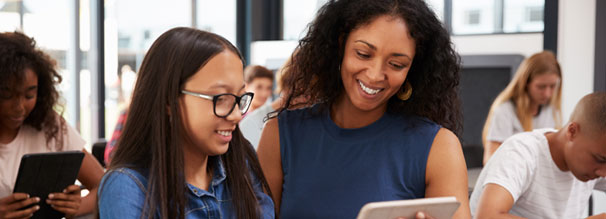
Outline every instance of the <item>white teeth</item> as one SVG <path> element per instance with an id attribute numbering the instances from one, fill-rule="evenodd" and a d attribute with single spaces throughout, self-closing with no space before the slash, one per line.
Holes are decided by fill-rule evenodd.
<path id="1" fill-rule="evenodd" d="M 363 90 L 368 94 L 373 95 L 381 91 L 383 89 L 372 89 L 367 87 L 360 81 L 358 81 L 362 89 Z"/>
<path id="2" fill-rule="evenodd" d="M 231 135 L 231 132 L 229 131 L 217 131 L 217 133 L 223 136 L 227 136 L 226 137 Z"/>

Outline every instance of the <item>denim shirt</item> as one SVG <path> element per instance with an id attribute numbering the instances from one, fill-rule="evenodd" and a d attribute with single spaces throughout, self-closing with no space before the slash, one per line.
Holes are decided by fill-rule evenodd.
<path id="1" fill-rule="evenodd" d="M 100 218 L 140 218 L 145 200 L 145 193 L 147 190 L 147 177 L 143 175 L 139 172 L 129 168 L 118 168 L 105 174 L 100 184 L 98 195 L 99 197 L 99 212 Z M 225 171 L 221 159 L 217 157 L 217 159 L 209 159 L 209 162 L 216 162 L 216 167 L 213 173 L 213 177 L 208 191 L 196 187 L 188 183 L 187 186 L 188 190 L 186 195 L 187 199 L 185 210 L 185 218 L 216 218 L 220 219 L 237 217 L 235 210 L 232 205 L 231 195 L 227 187 Z M 260 218 L 275 218 L 274 213 L 274 204 L 270 197 L 264 193 L 260 183 L 255 176 L 253 177 L 254 189 L 261 212 Z M 158 218 L 158 212 L 155 217 Z"/>

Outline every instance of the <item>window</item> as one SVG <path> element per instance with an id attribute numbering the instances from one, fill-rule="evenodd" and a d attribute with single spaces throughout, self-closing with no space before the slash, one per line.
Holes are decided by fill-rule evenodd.
<path id="1" fill-rule="evenodd" d="M 452 2 L 452 15 L 451 20 L 453 33 L 457 35 L 474 34 L 511 33 L 530 32 L 540 32 L 544 30 L 543 16 L 544 4 L 545 0 L 445 0 Z"/>
<path id="2" fill-rule="evenodd" d="M 25 7 L 18 1 L 0 1 L 0 20 L 3 22 L 0 22 L 0 32 L 14 31 L 20 28 L 20 22 L 21 24 L 20 18 L 23 19 L 19 12 L 21 7 Z M 29 10 L 23 8 L 24 13 L 29 13 Z"/>
<path id="3" fill-rule="evenodd" d="M 222 36 L 228 40 L 233 44 L 236 45 L 236 0 L 224 0 L 220 1 L 212 0 L 197 0 L 197 26 L 199 29 L 215 33 Z"/>
<path id="4" fill-rule="evenodd" d="M 544 4 L 545 0 L 505 0 L 504 4 L 503 23 L 503 32 L 507 33 L 524 32 L 540 32 L 544 30 L 543 14 L 544 12 Z"/>
<path id="5" fill-rule="evenodd" d="M 452 28 L 454 34 L 470 34 L 493 33 L 495 29 L 494 21 L 495 23 L 495 5 L 494 0 L 470 0 L 460 1 L 453 0 L 452 9 Z"/>
<path id="6" fill-rule="evenodd" d="M 528 22 L 538 22 L 543 21 L 543 8 L 539 7 L 527 7 L 526 10 L 527 11 L 526 16 L 527 19 L 525 20 Z"/>
<path id="7" fill-rule="evenodd" d="M 444 0 L 425 0 L 429 7 L 431 8 L 441 21 L 444 21 Z"/>
<path id="8" fill-rule="evenodd" d="M 110 139 L 121 111 L 126 109 L 129 104 L 129 97 L 135 82 L 136 74 L 148 49 L 155 40 L 164 32 L 174 27 L 191 26 L 191 0 L 175 0 L 168 3 L 163 0 L 130 0 L 126 1 L 105 1 L 105 82 L 105 138 Z M 92 110 L 83 108 L 83 112 Z"/>
<path id="9" fill-rule="evenodd" d="M 313 21 L 319 8 L 321 8 L 328 0 L 305 1 L 295 0 L 283 0 L 283 40 L 298 40 L 303 37 L 306 33 L 307 29 L 309 23 Z"/>
<path id="10" fill-rule="evenodd" d="M 480 24 L 480 20 L 481 16 L 480 15 L 480 11 L 478 10 L 470 10 L 466 12 L 465 20 L 465 24 L 468 25 L 478 25 Z"/>

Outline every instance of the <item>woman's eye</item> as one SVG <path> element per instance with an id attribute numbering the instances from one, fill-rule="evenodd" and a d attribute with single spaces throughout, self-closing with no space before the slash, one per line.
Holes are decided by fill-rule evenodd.
<path id="1" fill-rule="evenodd" d="M 356 51 L 357 55 L 362 58 L 366 58 L 365 59 L 370 57 L 370 55 L 359 51 Z"/>
<path id="2" fill-rule="evenodd" d="M 390 63 L 390 66 L 391 64 L 394 68 L 398 69 L 402 69 L 406 67 L 406 66 L 401 64 L 395 63 Z"/>

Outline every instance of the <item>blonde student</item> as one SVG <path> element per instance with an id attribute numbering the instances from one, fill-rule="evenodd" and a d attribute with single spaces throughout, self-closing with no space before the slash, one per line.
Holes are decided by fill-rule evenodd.
<path id="1" fill-rule="evenodd" d="M 487 162 L 490 157 L 503 141 L 514 134 L 539 128 L 558 128 L 562 126 L 561 109 L 561 98 L 562 76 L 561 70 L 554 54 L 549 51 L 544 51 L 535 54 L 523 61 L 510 83 L 496 98 L 491 107 L 484 126 L 482 137 L 484 149 L 483 165 Z"/>

